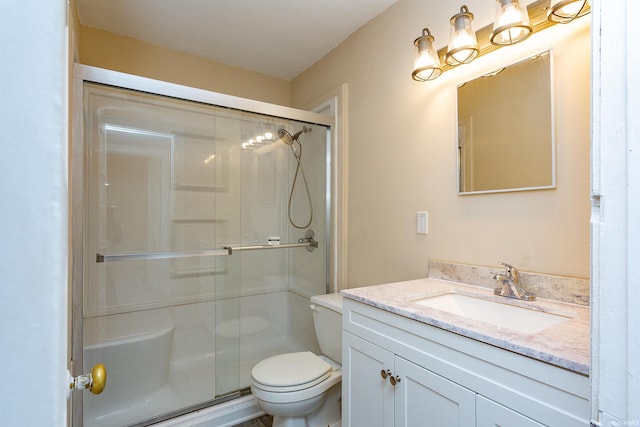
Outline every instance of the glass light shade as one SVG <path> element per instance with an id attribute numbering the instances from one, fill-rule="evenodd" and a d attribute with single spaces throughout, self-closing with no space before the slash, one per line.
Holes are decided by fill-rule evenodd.
<path id="1" fill-rule="evenodd" d="M 450 35 L 448 49 L 444 59 L 446 63 L 453 66 L 468 63 L 474 60 L 477 56 L 479 51 L 476 35 L 472 28 L 471 23 L 475 15 L 469 12 L 468 7 L 465 5 L 460 8 L 460 12 L 452 17 L 450 21 Z"/>
<path id="2" fill-rule="evenodd" d="M 548 20 L 552 22 L 563 23 L 568 23 L 576 19 L 589 13 L 591 9 L 589 0 L 551 0 L 551 1 L 547 16 Z"/>
<path id="3" fill-rule="evenodd" d="M 412 78 L 417 81 L 428 81 L 439 77 L 442 72 L 442 67 L 440 63 L 439 57 L 433 46 L 434 37 L 431 35 L 429 30 L 425 28 L 422 32 L 422 36 L 417 38 L 413 43 L 417 47 L 418 51 L 414 64 L 414 70 L 412 73 Z"/>
<path id="4" fill-rule="evenodd" d="M 518 0 L 497 0 L 496 17 L 494 23 L 493 31 L 490 38 L 491 43 L 497 45 L 511 45 L 522 41 L 529 37 L 533 31 L 526 6 L 522 5 Z"/>

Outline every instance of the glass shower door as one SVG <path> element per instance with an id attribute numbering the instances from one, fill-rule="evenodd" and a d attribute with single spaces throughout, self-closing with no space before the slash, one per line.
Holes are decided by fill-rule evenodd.
<path id="1" fill-rule="evenodd" d="M 327 127 L 233 109 L 85 82 L 83 101 L 84 118 L 83 207 L 82 215 L 83 271 L 81 283 L 82 364 L 86 372 L 96 363 L 106 364 L 108 375 L 107 386 L 101 395 L 83 395 L 83 418 L 85 426 L 146 425 L 164 418 L 239 396 L 248 390 L 252 366 L 268 356 L 293 351 L 318 351 L 308 297 L 327 292 L 328 177 Z M 293 140 L 282 139 L 286 130 Z"/>
<path id="2" fill-rule="evenodd" d="M 234 252 L 229 261 L 239 264 L 239 296 L 241 300 L 239 333 L 240 339 L 239 370 L 241 387 L 250 387 L 251 370 L 255 364 L 268 357 L 287 352 L 308 350 L 318 351 L 309 304 L 309 296 L 325 293 L 327 285 L 326 256 L 326 205 L 327 127 L 247 113 L 242 114 L 241 186 L 240 231 L 240 240 L 231 244 L 240 248 L 269 245 L 272 249 L 251 250 Z M 281 128 L 294 135 L 306 126 L 309 132 L 299 136 L 302 147 L 296 144 L 300 159 L 300 168 L 296 179 L 297 160 L 290 146 L 277 135 Z M 311 229 L 318 244 L 317 248 L 305 248 L 277 249 L 302 240 Z M 311 220 L 308 226 L 302 229 L 295 228 L 289 220 L 289 210 L 295 223 L 304 225 Z"/>
<path id="3" fill-rule="evenodd" d="M 239 132 L 240 114 L 233 111 L 223 111 L 226 120 L 218 119 L 216 107 L 86 83 L 85 92 L 86 115 L 85 120 L 85 274 L 83 290 L 83 366 L 88 367 L 100 361 L 108 368 L 108 386 L 100 396 L 84 396 L 84 425 L 126 425 L 205 402 L 237 389 L 239 373 L 233 363 L 225 366 L 225 381 L 216 378 L 215 371 L 220 359 L 238 353 L 239 341 L 238 334 L 225 335 L 224 346 L 216 342 L 216 323 L 221 316 L 239 318 L 239 302 L 225 303 L 218 300 L 239 276 L 237 263 L 231 263 L 222 250 L 220 256 L 176 257 L 137 259 L 125 256 L 133 254 L 183 254 L 195 251 L 213 252 L 235 238 L 231 235 L 239 230 L 239 168 L 233 163 L 239 160 L 240 146 L 231 135 Z M 93 262 L 97 255 L 125 254 L 120 262 Z M 224 347 L 224 354 L 215 352 Z"/>

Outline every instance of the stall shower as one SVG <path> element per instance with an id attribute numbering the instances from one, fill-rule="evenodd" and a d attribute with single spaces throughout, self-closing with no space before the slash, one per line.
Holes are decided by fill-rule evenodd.
<path id="1" fill-rule="evenodd" d="M 146 425 L 247 394 L 252 365 L 269 356 L 290 351 L 317 350 L 308 298 L 328 291 L 330 119 L 325 116 L 157 82 L 161 90 L 150 93 L 146 79 L 141 90 L 112 72 L 86 67 L 76 79 L 75 102 L 78 109 L 72 163 L 73 200 L 73 356 L 82 362 L 78 370 L 90 371 L 93 364 L 102 363 L 107 366 L 107 386 L 101 395 L 86 394 L 74 404 L 74 426 Z M 124 80 L 118 85 L 108 79 Z"/>

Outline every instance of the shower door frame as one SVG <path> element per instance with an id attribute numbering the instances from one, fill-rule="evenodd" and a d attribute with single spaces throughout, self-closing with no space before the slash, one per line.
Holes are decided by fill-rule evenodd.
<path id="1" fill-rule="evenodd" d="M 284 106 L 209 91 L 76 63 L 73 70 L 73 101 L 71 157 L 70 161 L 71 201 L 71 274 L 70 335 L 71 375 L 76 376 L 82 374 L 83 364 L 83 298 L 84 262 L 83 258 L 84 230 L 84 170 L 85 165 L 84 142 L 84 82 L 100 84 L 157 95 L 270 116 L 282 119 L 298 121 L 327 127 L 325 141 L 327 153 L 325 193 L 326 201 L 325 223 L 326 273 L 325 292 L 329 293 L 333 286 L 330 271 L 330 256 L 337 242 L 331 242 L 331 222 L 333 208 L 331 201 L 331 181 L 333 164 L 332 153 L 331 129 L 335 124 L 334 117 Z M 81 393 L 74 393 L 72 398 L 71 419 L 71 426 L 83 426 L 83 402 Z"/>

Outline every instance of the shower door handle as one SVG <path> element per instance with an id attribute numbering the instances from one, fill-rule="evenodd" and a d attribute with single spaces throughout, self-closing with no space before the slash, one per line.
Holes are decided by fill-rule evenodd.
<path id="1" fill-rule="evenodd" d="M 98 394 L 102 393 L 106 386 L 107 377 L 107 373 L 105 365 L 101 363 L 94 365 L 91 372 L 87 374 L 82 374 L 76 377 L 72 377 L 68 371 L 68 381 L 69 385 L 68 394 L 68 398 L 71 391 L 88 389 L 93 394 Z"/>
<path id="2" fill-rule="evenodd" d="M 263 245 L 241 246 L 234 247 L 232 246 L 225 246 L 224 249 L 227 250 L 229 255 L 233 255 L 233 252 L 240 251 L 265 250 L 282 249 L 305 247 L 309 252 L 313 252 L 314 249 L 319 247 L 318 243 L 315 239 L 315 235 L 313 230 L 307 230 L 304 237 L 299 239 L 297 243 L 284 243 Z"/>
<path id="3" fill-rule="evenodd" d="M 217 249 L 213 250 L 186 251 L 172 252 L 144 252 L 122 253 L 96 253 L 96 262 L 100 263 L 118 261 L 157 260 L 166 259 L 190 258 L 195 257 L 220 256 L 225 256 L 230 255 L 230 250 L 226 249 Z"/>
<path id="4" fill-rule="evenodd" d="M 307 251 L 312 252 L 319 247 L 319 243 L 315 239 L 315 233 L 311 230 L 307 230 L 304 237 L 299 239 L 297 243 L 285 243 L 273 245 L 230 246 L 226 246 L 222 249 L 192 251 L 162 252 L 144 252 L 122 253 L 96 253 L 96 263 L 120 261 L 155 260 L 185 258 L 215 256 L 227 256 L 240 251 L 265 250 L 284 249 L 304 247 Z"/>

